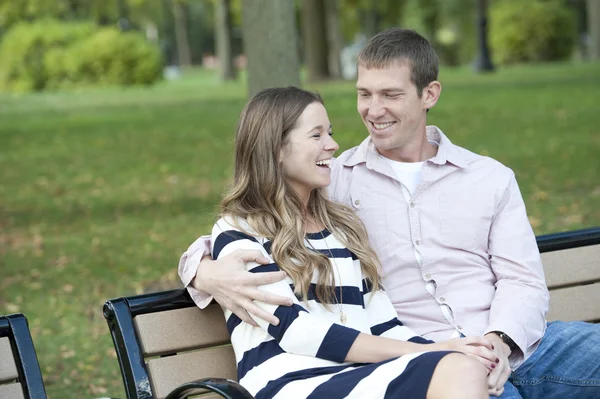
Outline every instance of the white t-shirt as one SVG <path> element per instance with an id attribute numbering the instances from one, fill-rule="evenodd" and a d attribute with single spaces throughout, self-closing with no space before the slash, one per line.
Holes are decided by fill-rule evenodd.
<path id="1" fill-rule="evenodd" d="M 405 199 L 409 200 L 411 195 L 413 194 L 420 181 L 421 174 L 421 170 L 424 162 L 417 162 L 409 163 L 394 161 L 384 157 L 390 165 L 396 174 L 401 183 L 408 189 L 408 193 L 405 192 Z"/>

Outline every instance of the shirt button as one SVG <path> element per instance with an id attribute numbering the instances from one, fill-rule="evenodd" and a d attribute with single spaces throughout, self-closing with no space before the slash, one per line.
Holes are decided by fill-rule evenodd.
<path id="1" fill-rule="evenodd" d="M 441 297 L 439 298 L 440 302 L 445 302 L 445 297 Z"/>
<path id="2" fill-rule="evenodd" d="M 416 240 L 415 243 L 416 245 L 420 245 L 420 240 Z"/>
<path id="3" fill-rule="evenodd" d="M 431 277 L 431 276 L 428 272 L 425 276 L 426 279 L 430 279 Z"/>
<path id="4" fill-rule="evenodd" d="M 356 206 L 359 206 L 361 202 L 360 200 L 355 200 L 354 203 Z"/>
<path id="5" fill-rule="evenodd" d="M 410 206 L 414 208 L 415 207 L 415 203 L 411 201 L 410 204 Z"/>

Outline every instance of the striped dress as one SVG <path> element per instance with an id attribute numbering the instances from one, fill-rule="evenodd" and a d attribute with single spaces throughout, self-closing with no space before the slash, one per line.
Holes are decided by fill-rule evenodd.
<path id="1" fill-rule="evenodd" d="M 307 302 L 300 302 L 293 292 L 293 281 L 288 277 L 281 282 L 258 287 L 271 293 L 292 298 L 294 302 L 292 307 L 271 305 L 256 301 L 259 307 L 279 318 L 281 324 L 273 326 L 258 318 L 254 319 L 260 327 L 254 327 L 242 321 L 229 310 L 223 308 L 237 363 L 238 380 L 256 399 L 277 398 L 293 399 L 298 398 L 358 398 L 425 398 L 433 372 L 437 364 L 448 352 L 424 352 L 407 355 L 377 363 L 343 363 L 358 333 L 362 333 L 419 343 L 432 343 L 415 334 L 398 320 L 396 312 L 386 293 L 379 288 L 371 298 L 372 286 L 365 281 L 358 258 L 340 243 L 328 230 L 306 235 L 307 246 L 335 259 L 334 270 L 336 286 L 335 291 L 338 304 L 332 304 L 329 311 L 316 299 L 315 290 L 317 278 L 313 278 Z M 250 272 L 257 273 L 281 270 L 272 260 L 269 240 L 244 233 L 222 218 L 215 225 L 212 232 L 213 260 L 225 256 L 238 249 L 259 250 L 273 262 L 266 265 L 250 263 L 246 266 Z M 342 310 L 348 318 L 345 325 L 340 324 L 340 290 L 343 298 Z M 241 224 L 247 232 L 247 225 Z"/>

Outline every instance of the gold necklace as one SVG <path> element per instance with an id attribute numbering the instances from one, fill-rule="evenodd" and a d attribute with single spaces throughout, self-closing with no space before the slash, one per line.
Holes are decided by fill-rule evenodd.
<path id="1" fill-rule="evenodd" d="M 341 279 L 341 274 L 338 267 L 337 263 L 327 242 L 323 234 L 323 231 L 321 231 L 320 234 L 327 248 L 330 255 L 330 259 L 333 261 L 335 271 L 337 271 L 339 277 L 340 287 L 340 297 L 339 308 L 340 322 L 345 325 L 347 321 L 347 317 L 343 311 L 343 287 Z M 307 239 L 308 244 L 313 248 L 313 250 L 317 251 L 310 241 Z M 334 281 L 335 279 L 335 272 L 334 274 Z M 337 297 L 335 300 L 337 304 Z M 333 284 L 335 285 L 335 280 Z M 335 286 L 334 290 L 335 292 Z"/>

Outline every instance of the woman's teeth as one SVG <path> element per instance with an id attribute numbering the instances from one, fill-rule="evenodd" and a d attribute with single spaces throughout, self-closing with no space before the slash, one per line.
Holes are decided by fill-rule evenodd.
<path id="1" fill-rule="evenodd" d="M 325 166 L 330 167 L 331 161 L 331 159 L 329 159 L 325 160 L 318 161 L 315 163 L 319 166 Z"/>

